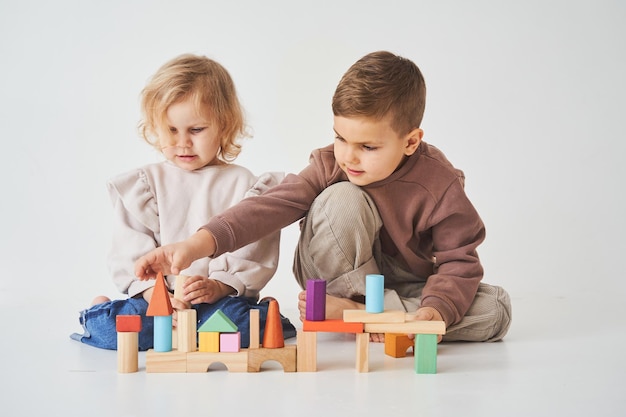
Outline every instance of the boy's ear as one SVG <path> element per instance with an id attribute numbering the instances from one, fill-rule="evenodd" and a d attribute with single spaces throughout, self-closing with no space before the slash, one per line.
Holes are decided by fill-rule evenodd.
<path id="1" fill-rule="evenodd" d="M 416 128 L 409 133 L 405 137 L 405 150 L 404 152 L 406 156 L 412 155 L 417 149 L 422 140 L 424 133 L 422 129 Z"/>

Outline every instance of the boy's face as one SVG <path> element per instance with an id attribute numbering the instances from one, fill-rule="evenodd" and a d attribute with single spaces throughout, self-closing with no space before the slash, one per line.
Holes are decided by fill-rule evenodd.
<path id="1" fill-rule="evenodd" d="M 198 113 L 192 100 L 185 100 L 171 105 L 167 110 L 166 117 L 168 132 L 161 132 L 159 135 L 161 150 L 165 157 L 179 167 L 189 171 L 195 170 L 216 162 L 217 154 L 220 148 L 220 143 L 217 126 Z"/>
<path id="2" fill-rule="evenodd" d="M 391 127 L 387 119 L 375 120 L 363 117 L 353 118 L 334 116 L 334 129 L 336 136 L 334 144 L 334 152 L 335 158 L 340 167 L 347 175 L 350 182 L 360 186 L 367 185 L 385 179 L 395 171 L 401 164 L 406 156 L 412 155 L 420 143 L 423 133 L 422 129 L 416 129 L 404 136 L 399 136 Z"/>

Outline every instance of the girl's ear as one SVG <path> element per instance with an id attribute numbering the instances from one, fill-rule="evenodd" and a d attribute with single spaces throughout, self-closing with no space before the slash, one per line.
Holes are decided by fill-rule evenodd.
<path id="1" fill-rule="evenodd" d="M 405 143 L 404 154 L 408 156 L 412 155 L 417 149 L 422 140 L 424 133 L 422 129 L 416 128 L 407 134 L 404 139 Z"/>

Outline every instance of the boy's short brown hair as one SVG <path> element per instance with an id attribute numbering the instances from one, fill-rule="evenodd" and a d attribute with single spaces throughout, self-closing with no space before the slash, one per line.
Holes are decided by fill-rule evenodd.
<path id="1" fill-rule="evenodd" d="M 362 117 L 373 118 L 377 120 L 390 116 L 391 126 L 398 134 L 403 135 L 420 126 L 424 112 L 426 92 L 425 81 L 418 67 L 411 61 L 387 51 L 377 51 L 369 54 L 360 59 L 349 68 L 340 81 L 333 96 L 332 107 L 335 116 L 348 117 Z"/>
<path id="2" fill-rule="evenodd" d="M 166 112 L 171 105 L 188 99 L 192 100 L 198 113 L 217 124 L 220 137 L 220 149 L 217 156 L 227 163 L 235 159 L 241 151 L 241 145 L 236 141 L 247 135 L 243 111 L 237 96 L 233 80 L 227 70 L 220 64 L 204 56 L 185 54 L 166 62 L 152 77 L 141 93 L 141 106 L 143 117 L 139 127 L 142 136 L 146 141 L 160 150 L 158 136 L 170 133 L 166 125 Z"/>

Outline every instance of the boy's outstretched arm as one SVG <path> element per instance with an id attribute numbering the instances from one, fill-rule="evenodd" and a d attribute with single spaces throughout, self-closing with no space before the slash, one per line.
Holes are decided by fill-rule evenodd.
<path id="1" fill-rule="evenodd" d="M 201 229 L 186 240 L 179 242 L 159 247 L 138 258 L 135 264 L 135 274 L 141 280 L 154 279 L 159 271 L 165 274 L 180 274 L 180 271 L 190 266 L 193 261 L 205 257 L 210 257 L 215 253 L 216 245 L 213 235 L 205 229 Z"/>

